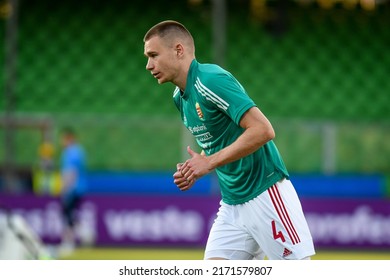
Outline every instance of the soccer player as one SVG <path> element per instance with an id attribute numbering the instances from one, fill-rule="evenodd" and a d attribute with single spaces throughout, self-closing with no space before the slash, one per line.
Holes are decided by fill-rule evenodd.
<path id="1" fill-rule="evenodd" d="M 187 147 L 189 159 L 183 163 L 177 164 L 177 171 L 173 174 L 174 182 L 181 191 L 189 190 L 199 178 L 215 170 L 218 177 L 222 198 L 217 217 L 211 229 L 205 251 L 204 259 L 265 259 L 308 259 L 315 254 L 313 242 L 300 202 L 281 157 L 272 139 L 275 137 L 273 126 L 248 95 L 244 88 L 231 73 L 214 64 L 202 64 L 195 59 L 195 47 L 192 35 L 181 23 L 169 20 L 161 22 L 152 27 L 144 36 L 144 54 L 147 58 L 146 68 L 157 80 L 159 84 L 170 82 L 177 86 L 173 94 L 174 102 L 179 110 L 184 124 L 193 135 L 203 152 L 198 153 Z"/>
<path id="2" fill-rule="evenodd" d="M 66 255 L 72 252 L 76 244 L 75 228 L 76 220 L 75 214 L 81 200 L 87 189 L 86 174 L 86 159 L 84 150 L 80 143 L 78 143 L 76 135 L 73 129 L 69 127 L 65 127 L 62 131 L 62 141 L 63 149 L 61 157 L 61 169 L 62 183 L 61 204 L 65 223 L 65 227 L 62 238 L 62 243 L 60 249 L 60 254 Z"/>

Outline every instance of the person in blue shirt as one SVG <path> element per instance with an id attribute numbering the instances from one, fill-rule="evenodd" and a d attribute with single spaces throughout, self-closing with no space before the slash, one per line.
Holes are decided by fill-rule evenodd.
<path id="1" fill-rule="evenodd" d="M 62 182 L 61 203 L 65 226 L 62 240 L 63 250 L 70 251 L 75 247 L 75 232 L 74 232 L 76 221 L 76 211 L 81 200 L 87 189 L 86 174 L 86 158 L 84 149 L 78 141 L 74 129 L 67 127 L 62 130 L 61 139 L 63 149 L 61 157 L 61 176 Z"/>

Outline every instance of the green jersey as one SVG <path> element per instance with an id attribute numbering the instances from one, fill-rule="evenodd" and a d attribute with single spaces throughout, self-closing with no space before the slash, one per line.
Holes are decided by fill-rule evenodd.
<path id="1" fill-rule="evenodd" d="M 256 105 L 239 82 L 229 72 L 214 64 L 201 64 L 194 59 L 190 66 L 184 93 L 179 88 L 175 89 L 173 96 L 174 101 L 181 114 L 182 121 L 195 138 L 198 144 L 204 151 L 206 155 L 210 155 L 230 145 L 243 133 L 243 129 L 239 125 L 241 118 L 246 111 Z M 282 159 L 273 141 L 269 141 L 255 152 L 245 157 L 216 169 L 223 201 L 228 204 L 242 204 L 256 197 L 278 181 L 289 176 Z"/>

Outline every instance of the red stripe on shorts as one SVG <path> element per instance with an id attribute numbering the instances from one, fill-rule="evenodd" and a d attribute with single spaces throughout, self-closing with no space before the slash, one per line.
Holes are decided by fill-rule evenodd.
<path id="1" fill-rule="evenodd" d="M 276 185 L 273 185 L 272 187 L 267 190 L 269 194 L 275 209 L 277 211 L 278 215 L 290 238 L 293 244 L 299 243 L 300 239 L 290 218 L 286 208 L 283 202 L 282 198 Z"/>

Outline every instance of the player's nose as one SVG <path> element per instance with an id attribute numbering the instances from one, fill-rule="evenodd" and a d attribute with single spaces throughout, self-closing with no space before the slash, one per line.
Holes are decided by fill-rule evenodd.
<path id="1" fill-rule="evenodd" d="M 153 69 L 154 66 L 153 65 L 150 59 L 148 59 L 146 66 L 146 70 L 150 70 L 149 71 Z"/>

